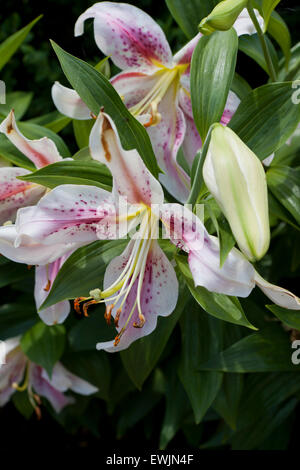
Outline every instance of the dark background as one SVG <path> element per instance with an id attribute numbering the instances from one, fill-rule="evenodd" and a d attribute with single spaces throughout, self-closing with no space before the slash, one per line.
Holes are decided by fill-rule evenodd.
<path id="1" fill-rule="evenodd" d="M 66 83 L 54 53 L 49 42 L 49 37 L 69 52 L 91 63 L 96 63 L 102 57 L 93 40 L 92 21 L 87 25 L 83 37 L 74 38 L 73 31 L 75 22 L 79 15 L 95 2 L 91 0 L 51 0 L 40 2 L 30 0 L 6 1 L 0 3 L 0 42 L 41 14 L 45 15 L 34 27 L 27 40 L 2 72 L 0 78 L 6 82 L 7 91 L 35 91 L 34 99 L 27 117 L 34 117 L 48 112 L 54 109 L 50 93 L 51 86 L 56 79 Z M 135 449 L 135 453 L 125 455 L 138 455 L 138 446 L 143 450 L 143 444 L 138 442 L 139 425 L 121 441 L 117 443 L 114 440 L 114 432 L 111 428 L 109 416 L 104 416 L 100 431 L 101 437 L 101 448 L 99 449 L 99 441 L 83 429 L 74 435 L 67 435 L 62 427 L 50 416 L 45 411 L 41 422 L 37 422 L 34 417 L 28 422 L 16 411 L 14 405 L 10 404 L 0 412 L 0 444 L 15 449 L 23 444 L 32 449 L 48 448 L 49 452 L 79 448 L 98 449 L 100 454 L 98 464 L 101 464 L 101 454 L 107 449 L 120 449 L 123 456 L 125 450 Z M 151 0 L 129 1 L 146 11 L 161 24 L 174 51 L 180 48 L 187 40 L 171 17 L 163 1 Z M 283 0 L 276 9 L 287 22 L 291 31 L 293 44 L 300 40 L 300 35 L 297 23 L 299 11 L 299 0 Z M 266 75 L 256 64 L 239 52 L 239 73 L 246 78 L 253 87 L 266 83 Z M 172 442 L 172 448 L 184 447 L 183 436 L 180 432 Z M 296 448 L 298 440 L 296 435 L 295 439 L 290 448 Z"/>

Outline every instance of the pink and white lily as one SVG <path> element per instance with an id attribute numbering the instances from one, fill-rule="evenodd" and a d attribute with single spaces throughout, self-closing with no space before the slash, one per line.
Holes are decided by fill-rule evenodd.
<path id="1" fill-rule="evenodd" d="M 31 172 L 21 167 L 0 167 L 0 224 L 9 221 L 8 227 L 4 229 L 4 240 L 6 240 L 8 251 L 10 246 L 14 245 L 16 234 L 13 226 L 10 225 L 15 218 L 18 209 L 25 206 L 27 207 L 36 204 L 40 198 L 44 195 L 47 189 L 40 185 L 20 180 L 16 177 L 25 175 Z M 4 133 L 13 144 L 39 168 L 62 160 L 54 142 L 50 139 L 46 137 L 38 140 L 31 140 L 26 138 L 19 130 L 17 126 L 13 109 L 4 121 L 0 125 L 0 132 Z M 64 256 L 44 265 L 43 260 L 39 258 L 40 266 L 36 266 L 35 277 L 35 287 L 34 292 L 37 309 L 39 308 L 45 299 L 58 271 L 67 257 L 65 254 Z M 57 304 L 41 312 L 40 317 L 45 323 L 50 325 L 63 322 L 70 311 L 70 307 L 69 302 L 65 301 Z M 30 265 L 38 264 L 34 258 L 34 250 L 38 247 L 34 246 L 28 259 L 24 261 L 22 257 L 22 249 L 17 252 L 16 256 L 13 260 L 19 262 L 26 262 Z M 49 254 L 45 251 L 44 255 L 49 261 Z M 54 255 L 57 256 L 57 250 Z"/>
<path id="2" fill-rule="evenodd" d="M 15 226 L 0 228 L 0 252 L 4 248 L 3 235 L 8 229 L 16 231 L 14 249 L 10 246 L 10 252 L 21 250 L 23 259 L 29 254 L 28 240 L 36 244 L 35 259 L 44 255 L 40 249 L 43 245 L 54 262 L 53 246 L 57 251 L 57 257 L 70 250 L 70 244 L 85 245 L 97 239 L 111 239 L 122 238 L 134 229 L 138 228 L 122 255 L 111 261 L 106 270 L 103 289 L 96 288 L 90 292 L 90 297 L 77 299 L 75 306 L 79 307 L 79 302 L 84 301 L 84 313 L 91 304 L 106 303 L 106 318 L 108 322 L 113 316 L 118 334 L 114 340 L 98 344 L 98 348 L 112 352 L 127 348 L 133 341 L 152 332 L 156 326 L 158 315 L 166 316 L 172 313 L 177 303 L 178 284 L 173 267 L 158 244 L 158 223 L 160 219 L 167 235 L 174 244 L 188 252 L 188 261 L 195 283 L 211 291 L 244 297 L 248 296 L 257 283 L 273 301 L 289 308 L 300 308 L 299 300 L 287 291 L 267 283 L 256 274 L 253 267 L 238 250 L 232 249 L 221 269 L 219 265 L 220 253 L 218 239 L 209 235 L 202 223 L 190 210 L 178 204 L 164 204 L 164 197 L 161 185 L 150 173 L 136 150 L 123 150 L 114 122 L 106 114 L 100 113 L 91 131 L 90 140 L 91 155 L 96 160 L 107 165 L 113 176 L 114 186 L 112 194 L 94 186 L 63 185 L 56 188 L 41 199 L 37 206 L 19 210 Z M 119 203 L 126 199 L 127 205 Z"/>
<path id="3" fill-rule="evenodd" d="M 0 168 L 0 225 L 8 221 L 14 221 L 18 208 L 33 205 L 45 194 L 46 188 L 40 185 L 19 180 L 17 176 L 23 176 L 31 172 L 23 168 L 9 166 Z M 47 137 L 37 140 L 31 140 L 26 138 L 19 130 L 17 126 L 13 109 L 4 121 L 0 125 L 0 132 L 4 133 L 15 146 L 39 168 L 58 161 L 62 159 L 53 141 Z"/>
<path id="4" fill-rule="evenodd" d="M 123 99 L 124 103 L 135 117 L 147 128 L 159 166 L 165 172 L 160 175 L 160 180 L 169 192 L 181 202 L 186 201 L 190 190 L 190 178 L 177 161 L 177 154 L 181 146 L 186 160 L 191 167 L 194 158 L 202 143 L 193 119 L 190 95 L 190 64 L 193 51 L 202 34 L 199 34 L 173 56 L 166 38 L 161 28 L 151 17 L 135 6 L 123 3 L 100 2 L 87 9 L 78 19 L 75 26 L 75 36 L 83 35 L 85 19 L 94 18 L 94 33 L 96 43 L 102 52 L 110 57 L 122 72 L 112 78 L 111 82 Z M 55 83 L 52 90 L 53 101 L 60 112 L 75 119 L 89 119 L 92 115 L 75 91 Z M 240 101 L 234 93 L 230 92 L 221 123 L 228 124 Z"/>
<path id="5" fill-rule="evenodd" d="M 5 405 L 16 391 L 23 391 L 27 390 L 29 400 L 36 412 L 38 417 L 42 417 L 40 408 L 41 402 L 40 396 L 45 397 L 51 404 L 54 410 L 58 413 L 67 405 L 75 403 L 75 397 L 63 395 L 69 390 L 82 395 L 90 395 L 98 391 L 98 388 L 70 372 L 58 361 L 54 366 L 51 379 L 45 369 L 29 360 L 23 352 L 20 346 L 20 337 L 8 339 L 2 343 L 0 361 L 0 407 Z"/>

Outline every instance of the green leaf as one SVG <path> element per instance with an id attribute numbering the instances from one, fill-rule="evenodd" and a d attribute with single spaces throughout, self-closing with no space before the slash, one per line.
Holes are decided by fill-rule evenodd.
<path id="1" fill-rule="evenodd" d="M 20 297 L 17 302 L 7 304 L 3 304 L 0 308 L 0 339 L 3 340 L 13 337 L 17 336 L 23 333 L 31 327 L 37 322 L 38 318 L 36 311 L 35 305 L 29 301 L 28 297 Z"/>
<path id="2" fill-rule="evenodd" d="M 264 21 L 264 34 L 267 30 L 271 14 L 280 1 L 281 0 L 262 0 L 262 10 Z"/>
<path id="3" fill-rule="evenodd" d="M 13 394 L 12 399 L 12 401 L 17 410 L 21 413 L 24 418 L 28 420 L 32 415 L 34 411 L 34 409 L 28 398 L 28 391 L 26 390 L 22 392 L 17 392 Z"/>
<path id="4" fill-rule="evenodd" d="M 239 49 L 250 57 L 258 63 L 266 73 L 269 73 L 269 69 L 265 59 L 260 40 L 257 34 L 250 35 L 244 34 L 239 39 Z M 272 62 L 274 66 L 276 74 L 278 71 L 278 58 L 277 53 L 272 43 L 267 36 L 265 37 L 267 44 L 267 46 L 271 56 Z"/>
<path id="5" fill-rule="evenodd" d="M 193 53 L 191 64 L 191 94 L 193 114 L 196 125 L 203 142 L 211 125 L 216 122 L 220 121 L 223 113 L 231 83 L 234 75 L 238 45 L 238 39 L 235 30 L 232 28 L 225 32 L 217 31 L 210 35 L 201 37 Z"/>
<path id="6" fill-rule="evenodd" d="M 198 25 L 202 19 L 208 15 L 218 2 L 218 0 L 191 0 L 187 1 L 179 0 L 166 0 L 166 3 L 169 10 L 173 17 L 187 37 L 191 39 L 198 33 Z"/>
<path id="7" fill-rule="evenodd" d="M 269 192 L 268 197 L 269 208 L 270 214 L 287 223 L 297 230 L 300 230 L 299 226 L 295 222 L 294 218 L 292 218 L 290 214 L 272 194 L 273 193 Z"/>
<path id="8" fill-rule="evenodd" d="M 268 29 L 269 33 L 280 46 L 284 54 L 286 63 L 286 67 L 288 67 L 289 62 L 291 55 L 291 38 L 289 30 L 285 22 L 277 12 L 273 11 L 269 20 Z"/>
<path id="9" fill-rule="evenodd" d="M 300 224 L 300 168 L 292 168 L 285 166 L 271 166 L 266 174 L 268 186 L 276 199 L 292 214 L 296 221 Z"/>
<path id="10" fill-rule="evenodd" d="M 266 305 L 267 308 L 282 322 L 291 328 L 298 330 L 300 330 L 300 315 L 299 311 L 295 310 L 289 310 L 279 306 L 275 305 Z"/>
<path id="11" fill-rule="evenodd" d="M 285 371 L 294 371 L 299 370 L 298 366 L 293 365 L 291 360 L 292 352 L 288 334 L 282 329 L 280 325 L 273 325 L 250 335 L 240 340 L 218 355 L 206 362 L 200 365 L 199 370 L 214 370 L 226 372 L 232 372 L 245 373 L 250 372 Z"/>
<path id="12" fill-rule="evenodd" d="M 239 75 L 240 74 L 235 73 L 232 80 L 231 89 L 240 99 L 241 101 L 249 92 L 253 91 L 251 87 L 245 79 Z"/>
<path id="13" fill-rule="evenodd" d="M 76 141 L 79 148 L 80 149 L 84 148 L 89 146 L 89 138 L 91 130 L 94 124 L 94 120 L 90 119 L 91 120 L 73 120 L 73 128 Z"/>
<path id="14" fill-rule="evenodd" d="M 43 367 L 47 372 L 50 377 L 51 377 L 53 367 L 58 360 L 60 359 L 64 351 L 66 335 L 65 327 L 62 325 L 56 325 L 50 326 L 46 325 L 42 322 L 38 322 L 22 336 L 20 343 L 22 349 L 25 355 L 33 362 Z"/>
<path id="15" fill-rule="evenodd" d="M 183 256 L 176 256 L 176 263 L 184 277 L 190 291 L 192 295 L 201 307 L 208 313 L 222 320 L 247 327 L 252 329 L 256 329 L 247 319 L 237 298 L 221 294 L 211 292 L 204 288 L 199 286 L 195 287 L 194 282 L 185 257 Z"/>
<path id="16" fill-rule="evenodd" d="M 5 259 L 7 261 L 4 266 L 0 266 L 0 288 L 8 285 L 14 282 L 19 283 L 28 277 L 31 277 L 31 273 L 29 273 L 27 265 L 11 262 Z"/>
<path id="17" fill-rule="evenodd" d="M 12 56 L 17 50 L 25 39 L 32 28 L 42 17 L 42 15 L 40 15 L 26 26 L 12 35 L 0 44 L 0 71 L 9 60 Z"/>
<path id="18" fill-rule="evenodd" d="M 232 374 L 228 373 L 224 375 L 222 385 L 216 398 L 212 405 L 215 410 L 220 414 L 228 425 L 233 429 L 235 429 L 238 415 L 239 408 L 243 387 L 243 376 L 240 374 Z"/>
<path id="19" fill-rule="evenodd" d="M 194 302 L 190 302 L 188 308 L 180 321 L 182 333 L 182 350 L 180 363 L 178 371 L 180 379 L 190 400 L 194 413 L 196 425 L 200 422 L 217 395 L 222 381 L 222 375 L 218 372 L 199 372 L 199 364 L 206 361 L 220 350 L 222 342 L 222 324 L 211 317 L 204 314 L 201 308 Z"/>
<path id="20" fill-rule="evenodd" d="M 236 112 L 228 125 L 231 129 L 235 131 L 239 136 L 252 150 L 261 160 L 270 155 L 283 145 L 295 130 L 300 119 L 300 106 L 293 105 L 292 96 L 295 90 L 292 87 L 292 82 L 283 82 L 268 84 L 257 88 L 247 95 L 241 102 Z"/>
<path id="21" fill-rule="evenodd" d="M 142 337 L 140 340 L 136 341 L 127 349 L 120 353 L 122 361 L 127 373 L 137 388 L 141 389 L 144 382 L 151 372 L 157 363 L 182 312 L 186 304 L 188 296 L 185 288 L 181 287 L 179 295 L 179 299 L 176 308 L 168 318 L 159 318 L 158 323 L 155 329 L 150 335 Z"/>
<path id="22" fill-rule="evenodd" d="M 103 105 L 106 113 L 110 115 L 114 121 L 118 130 L 123 147 L 127 150 L 135 148 L 139 153 L 150 171 L 157 177 L 159 172 L 155 156 L 153 152 L 149 137 L 143 126 L 132 116 L 123 103 L 119 95 L 104 75 L 97 71 L 91 66 L 85 62 L 67 53 L 56 44 L 51 42 L 61 64 L 63 70 L 70 83 L 93 113 L 97 115 Z"/>
<path id="23" fill-rule="evenodd" d="M 94 385 L 99 389 L 95 395 L 106 400 L 109 400 L 109 393 L 111 377 L 111 370 L 108 355 L 102 351 L 97 352 L 98 351 L 91 351 L 68 354 L 63 358 L 63 365 L 74 374 Z"/>
<path id="24" fill-rule="evenodd" d="M 19 91 L 19 92 L 6 93 L 6 104 L 0 104 L 0 113 L 4 118 L 9 114 L 12 109 L 14 109 L 14 113 L 17 120 L 21 119 L 26 112 L 29 107 L 33 97 L 33 93 L 29 92 L 23 92 Z"/>
<path id="25" fill-rule="evenodd" d="M 42 126 L 43 126 L 49 129 L 55 133 L 59 132 L 67 126 L 72 120 L 72 119 L 68 117 L 63 115 L 58 111 L 57 110 L 52 112 L 51 112 L 41 116 L 36 117 L 26 122 L 28 122 Z"/>
<path id="26" fill-rule="evenodd" d="M 96 241 L 75 251 L 66 261 L 58 273 L 47 298 L 39 310 L 41 310 L 50 306 L 62 300 L 73 299 L 79 296 L 88 296 L 91 289 L 98 287 L 102 285 L 104 273 L 109 262 L 115 257 L 120 255 L 128 242 L 128 240 L 117 240 L 113 241 Z"/>
<path id="27" fill-rule="evenodd" d="M 190 407 L 187 395 L 181 383 L 178 379 L 176 371 L 177 361 L 175 360 L 170 360 L 172 361 L 167 370 L 165 389 L 166 403 L 166 408 L 160 434 L 159 448 L 164 450 L 182 426 L 182 424 L 188 413 Z"/>
<path id="28" fill-rule="evenodd" d="M 298 42 L 291 50 L 291 57 L 288 65 L 288 69 L 286 68 L 285 64 L 285 60 L 284 56 L 280 61 L 279 64 L 279 68 L 278 81 L 291 80 L 299 80 L 300 78 L 300 42 Z"/>
<path id="29" fill-rule="evenodd" d="M 220 249 L 220 267 L 222 267 L 229 253 L 234 246 L 235 244 L 235 240 L 233 236 L 229 225 L 227 221 L 224 216 L 221 216 L 218 220 L 219 235 Z"/>
<path id="30" fill-rule="evenodd" d="M 99 187 L 109 191 L 111 191 L 112 181 L 111 175 L 106 166 L 94 161 L 63 161 L 48 165 L 30 174 L 20 177 L 19 179 L 36 183 L 51 188 L 64 184 L 70 184 L 91 185 Z"/>
<path id="31" fill-rule="evenodd" d="M 89 147 L 85 147 L 81 149 L 73 155 L 73 159 L 75 160 L 82 161 L 93 161 L 92 156 L 91 158 Z"/>

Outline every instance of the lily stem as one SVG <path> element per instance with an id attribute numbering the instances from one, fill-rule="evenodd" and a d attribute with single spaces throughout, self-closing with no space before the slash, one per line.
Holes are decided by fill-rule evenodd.
<path id="1" fill-rule="evenodd" d="M 256 17 L 255 13 L 250 0 L 248 3 L 247 8 L 250 17 L 254 25 L 258 35 L 266 62 L 269 72 L 270 77 L 273 82 L 276 82 L 276 74 L 270 53 L 266 41 L 265 36 Z"/>

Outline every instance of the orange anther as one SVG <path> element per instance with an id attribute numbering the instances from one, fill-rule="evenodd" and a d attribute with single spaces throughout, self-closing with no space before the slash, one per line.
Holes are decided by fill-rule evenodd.
<path id="1" fill-rule="evenodd" d="M 119 308 L 116 313 L 116 316 L 114 320 L 114 324 L 117 329 L 119 325 L 120 324 L 118 324 L 122 310 L 123 309 Z"/>
<path id="2" fill-rule="evenodd" d="M 90 305 L 99 303 L 95 300 L 92 300 L 83 304 L 83 313 L 85 317 L 88 317 L 89 316 L 87 312 L 88 309 Z"/>
<path id="3" fill-rule="evenodd" d="M 105 319 L 108 325 L 110 325 L 111 321 L 111 317 L 112 309 L 114 308 L 114 304 L 111 304 L 107 306 L 106 309 L 104 316 Z"/>
<path id="4" fill-rule="evenodd" d="M 50 289 L 51 285 L 51 281 L 48 279 L 46 286 L 44 287 L 44 291 L 48 292 Z"/>

